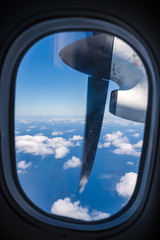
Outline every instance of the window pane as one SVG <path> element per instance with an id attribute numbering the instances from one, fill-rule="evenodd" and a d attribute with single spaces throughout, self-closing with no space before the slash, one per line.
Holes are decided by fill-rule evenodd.
<path id="1" fill-rule="evenodd" d="M 41 209 L 49 213 L 86 221 L 93 221 L 108 218 L 122 209 L 130 199 L 134 191 L 138 173 L 143 142 L 148 93 L 148 83 L 145 68 L 138 54 L 126 43 L 117 37 L 102 33 L 88 32 L 80 32 L 63 32 L 50 35 L 36 42 L 25 54 L 19 66 L 16 78 L 15 113 L 15 140 L 17 175 L 22 188 L 29 199 Z"/>

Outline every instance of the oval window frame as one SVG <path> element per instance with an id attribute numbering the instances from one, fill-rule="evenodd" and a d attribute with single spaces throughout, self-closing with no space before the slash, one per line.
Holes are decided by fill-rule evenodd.
<path id="1" fill-rule="evenodd" d="M 0 109 L 2 118 L 1 119 L 1 134 L 2 162 L 5 181 L 11 195 L 25 215 L 27 214 L 37 221 L 52 227 L 52 226 L 69 230 L 83 231 L 87 232 L 91 231 L 96 232 L 103 230 L 110 230 L 111 234 L 112 229 L 116 227 L 119 229 L 131 223 L 139 215 L 145 204 L 149 190 L 154 162 L 151 157 L 155 156 L 155 144 L 157 133 L 159 106 L 157 86 L 158 83 L 156 65 L 152 54 L 149 47 L 143 39 L 131 28 L 125 24 L 121 27 L 120 25 L 114 23 L 109 20 L 106 21 L 88 18 L 74 17 L 70 17 L 68 18 L 63 18 L 47 20 L 43 21 L 32 26 L 23 32 L 15 39 L 6 55 L 3 65 L 1 75 L 1 96 Z M 144 141 L 137 183 L 134 193 L 127 205 L 120 211 L 108 219 L 101 220 L 96 222 L 84 222 L 68 218 L 56 216 L 52 216 L 46 213 L 34 205 L 25 195 L 19 185 L 16 173 L 14 137 L 14 101 L 16 74 L 19 65 L 22 58 L 26 52 L 35 42 L 44 37 L 51 34 L 65 31 L 98 31 L 115 35 L 123 40 L 133 47 L 141 58 L 145 66 L 149 81 L 149 91 L 148 98 L 150 102 L 148 105 L 145 129 Z"/>

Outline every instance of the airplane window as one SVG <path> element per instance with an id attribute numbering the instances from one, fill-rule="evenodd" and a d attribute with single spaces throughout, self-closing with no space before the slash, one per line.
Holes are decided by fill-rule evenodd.
<path id="1" fill-rule="evenodd" d="M 45 37 L 33 44 L 24 55 L 19 65 L 16 77 L 15 108 L 15 141 L 17 176 L 22 189 L 29 199 L 42 210 L 54 216 L 61 216 L 89 222 L 109 218 L 124 208 L 133 195 L 137 180 L 142 150 L 148 97 L 148 80 L 144 65 L 138 53 L 127 43 L 115 36 L 105 33 L 98 32 L 73 31 L 56 33 Z"/>

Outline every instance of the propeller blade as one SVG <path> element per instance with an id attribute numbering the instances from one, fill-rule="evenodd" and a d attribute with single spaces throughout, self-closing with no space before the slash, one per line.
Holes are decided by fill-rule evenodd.
<path id="1" fill-rule="evenodd" d="M 86 185 L 94 162 L 102 124 L 108 88 L 108 80 L 111 80 L 118 84 L 119 90 L 112 91 L 110 102 L 110 107 L 109 112 L 122 118 L 144 123 L 145 119 L 147 105 L 148 93 L 147 76 L 140 59 L 129 45 L 122 40 L 108 34 L 103 33 L 93 32 L 93 36 L 81 39 L 71 43 L 62 49 L 59 54 L 60 58 L 69 66 L 74 69 L 90 76 L 88 80 L 87 110 L 86 117 L 86 124 L 84 140 L 84 146 L 82 158 L 82 169 L 79 187 L 80 194 L 84 189 Z"/>
<path id="2" fill-rule="evenodd" d="M 88 181 L 89 176 L 94 162 L 95 157 L 101 130 L 104 113 L 106 100 L 107 96 L 109 81 L 98 79 L 95 77 L 89 77 L 88 80 L 88 84 L 87 105 L 86 124 L 85 128 L 84 145 L 84 147 L 82 161 L 82 168 L 80 181 L 79 188 L 79 192 L 82 193 Z"/>
<path id="3" fill-rule="evenodd" d="M 59 55 L 63 62 L 72 68 L 76 70 L 86 74 L 90 76 L 88 80 L 87 110 L 86 117 L 86 124 L 84 140 L 84 147 L 82 159 L 82 169 L 79 187 L 80 194 L 84 189 L 89 177 L 94 161 L 95 157 L 100 134 L 101 130 L 106 100 L 108 89 L 108 81 L 110 78 L 112 57 L 113 53 L 113 45 L 114 37 L 108 34 L 100 34 L 95 32 L 92 37 L 88 37 L 74 42 L 66 46 L 60 51 Z"/>

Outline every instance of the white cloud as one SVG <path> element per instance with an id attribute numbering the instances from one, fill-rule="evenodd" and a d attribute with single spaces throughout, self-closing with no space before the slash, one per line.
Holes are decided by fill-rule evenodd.
<path id="1" fill-rule="evenodd" d="M 31 129 L 38 128 L 36 126 L 32 125 L 27 127 Z"/>
<path id="2" fill-rule="evenodd" d="M 111 144 L 117 148 L 113 150 L 113 153 L 120 155 L 130 155 L 138 157 L 141 153 L 140 149 L 142 146 L 143 142 L 142 140 L 140 141 L 136 144 L 131 144 L 128 139 L 126 135 L 125 137 L 121 131 L 117 131 L 110 134 L 106 134 L 103 138 L 104 138 L 105 142 L 103 145 L 107 147 L 108 145 L 108 148 Z"/>
<path id="3" fill-rule="evenodd" d="M 102 148 L 104 146 L 100 143 L 98 143 L 98 148 Z"/>
<path id="4" fill-rule="evenodd" d="M 50 134 L 53 136 L 63 135 L 63 132 L 59 131 L 55 131 Z"/>
<path id="5" fill-rule="evenodd" d="M 130 121 L 120 118 L 115 117 L 117 118 L 115 118 L 113 117 L 107 120 L 106 121 L 107 124 L 115 124 L 123 126 L 128 126 L 129 122 Z"/>
<path id="6" fill-rule="evenodd" d="M 119 144 L 118 148 L 114 150 L 113 149 L 113 153 L 120 155 L 130 155 L 138 157 L 140 156 L 141 152 L 136 150 L 137 149 L 134 149 L 133 145 L 128 143 L 123 143 Z"/>
<path id="7" fill-rule="evenodd" d="M 61 137 L 49 138 L 40 134 L 32 136 L 30 135 L 17 136 L 16 139 L 15 137 L 16 143 L 17 152 L 29 153 L 33 155 L 39 155 L 43 156 L 51 154 L 55 154 L 55 158 L 63 158 L 69 151 L 68 147 L 73 146 L 74 146 L 72 142 L 65 139 Z"/>
<path id="8" fill-rule="evenodd" d="M 41 126 L 40 130 L 41 129 L 42 130 L 46 130 L 48 128 L 45 126 Z"/>
<path id="9" fill-rule="evenodd" d="M 55 158 L 62 158 L 66 156 L 67 154 L 68 152 L 69 154 L 69 149 L 67 147 L 63 146 L 56 148 L 55 151 Z"/>
<path id="10" fill-rule="evenodd" d="M 66 162 L 64 163 L 63 168 L 64 169 L 75 168 L 81 166 L 81 162 L 80 159 L 74 156 Z"/>
<path id="11" fill-rule="evenodd" d="M 37 135 L 32 136 L 30 135 L 25 135 L 21 136 L 17 136 L 16 139 L 15 137 L 16 143 L 17 152 L 29 153 L 35 155 L 45 155 L 52 154 L 54 153 L 52 148 L 51 148 L 47 145 L 48 137 Z"/>
<path id="12" fill-rule="evenodd" d="M 123 135 L 123 133 L 119 131 L 115 132 L 111 133 L 113 134 L 106 134 L 104 137 L 105 141 L 115 141 L 116 140 Z"/>
<path id="13" fill-rule="evenodd" d="M 103 145 L 103 147 L 107 148 L 110 147 L 111 143 L 112 142 L 105 142 Z"/>
<path id="14" fill-rule="evenodd" d="M 94 210 L 92 211 L 90 217 L 91 215 L 91 220 L 98 220 L 107 218 L 111 215 L 108 213 L 102 212 L 100 211 Z"/>
<path id="15" fill-rule="evenodd" d="M 137 138 L 141 135 L 138 133 L 136 133 L 132 135 L 133 137 Z"/>
<path id="16" fill-rule="evenodd" d="M 133 162 L 129 161 L 125 163 L 128 165 L 133 166 L 135 164 Z"/>
<path id="17" fill-rule="evenodd" d="M 64 131 L 70 133 L 76 131 L 76 129 L 71 129 L 70 130 L 66 130 Z"/>
<path id="18" fill-rule="evenodd" d="M 60 199 L 54 202 L 51 208 L 51 213 L 62 216 L 71 218 L 76 219 L 87 221 L 91 221 L 98 220 L 102 219 L 107 218 L 111 215 L 110 214 L 95 210 L 91 210 L 93 211 L 90 213 L 89 212 L 89 208 L 87 207 L 83 207 L 80 205 L 80 201 L 76 201 L 72 203 L 70 198 L 66 198 L 64 199 Z"/>
<path id="19" fill-rule="evenodd" d="M 72 119 L 68 121 L 70 121 L 70 123 L 77 123 L 78 122 L 77 119 Z"/>
<path id="20" fill-rule="evenodd" d="M 21 132 L 16 130 L 15 133 L 16 134 L 20 134 Z"/>
<path id="21" fill-rule="evenodd" d="M 133 144 L 134 148 L 142 148 L 143 144 L 143 140 L 141 140 L 135 144 Z"/>
<path id="22" fill-rule="evenodd" d="M 131 129 L 129 129 L 125 131 L 129 132 L 135 132 L 135 130 Z"/>
<path id="23" fill-rule="evenodd" d="M 118 182 L 116 186 L 116 190 L 120 196 L 125 197 L 131 197 L 131 195 L 132 195 L 135 188 L 136 183 L 137 179 L 137 173 L 132 172 L 128 172 L 130 173 L 127 173 L 123 176 L 120 178 L 120 182 Z"/>
<path id="24" fill-rule="evenodd" d="M 31 132 L 31 129 L 26 129 L 27 132 Z"/>
<path id="25" fill-rule="evenodd" d="M 17 171 L 18 174 L 23 174 L 27 173 L 26 169 L 30 167 L 31 167 L 32 163 L 30 162 L 26 163 L 26 162 L 27 161 L 24 160 L 20 161 L 17 165 L 18 170 Z"/>
<path id="26" fill-rule="evenodd" d="M 143 124 L 144 123 L 133 122 L 133 126 L 142 126 Z"/>
<path id="27" fill-rule="evenodd" d="M 33 121 L 26 119 L 28 120 L 24 119 L 17 119 L 16 121 L 20 123 L 28 124 L 32 122 Z"/>
<path id="28" fill-rule="evenodd" d="M 115 174 L 103 174 L 99 176 L 99 179 L 108 179 L 117 178 L 117 175 Z"/>
<path id="29" fill-rule="evenodd" d="M 75 135 L 71 138 L 68 139 L 71 141 L 79 141 L 83 139 L 84 138 L 79 135 Z"/>
<path id="30" fill-rule="evenodd" d="M 61 137 L 57 137 L 53 138 L 48 138 L 47 145 L 52 148 L 54 149 L 62 146 L 68 147 L 73 146 L 73 143 L 72 142 L 65 139 Z"/>
<path id="31" fill-rule="evenodd" d="M 27 172 L 24 170 L 18 169 L 17 172 L 18 174 L 22 174 Z"/>
<path id="32" fill-rule="evenodd" d="M 39 155 L 43 156 L 51 154 L 55 154 L 55 158 L 62 158 L 66 156 L 69 152 L 69 147 L 78 146 L 80 145 L 80 143 L 75 141 L 79 141 L 83 139 L 80 135 L 75 135 L 71 138 L 68 140 L 65 139 L 61 137 L 48 138 L 41 133 L 33 136 L 30 135 L 16 136 L 15 141 L 16 139 L 16 146 L 17 152 L 29 153 L 30 154 L 35 155 Z M 61 132 L 57 132 L 52 135 L 56 135 L 58 133 L 61 135 L 60 133 Z"/>
<path id="33" fill-rule="evenodd" d="M 26 163 L 26 161 L 24 160 L 22 161 L 20 161 L 17 165 L 18 168 L 21 169 L 25 170 L 25 169 L 29 168 L 32 164 L 31 162 Z"/>

